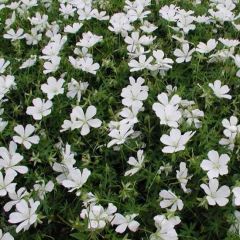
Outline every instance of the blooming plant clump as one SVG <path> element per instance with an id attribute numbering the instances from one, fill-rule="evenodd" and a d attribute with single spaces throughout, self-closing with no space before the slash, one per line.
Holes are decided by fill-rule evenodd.
<path id="1" fill-rule="evenodd" d="M 1 210 L 0 223 L 0 240 L 104 240 L 187 240 L 240 240 L 240 62 L 240 0 L 194 0 L 190 1 L 150 0 L 0 0 L 0 204 Z"/>

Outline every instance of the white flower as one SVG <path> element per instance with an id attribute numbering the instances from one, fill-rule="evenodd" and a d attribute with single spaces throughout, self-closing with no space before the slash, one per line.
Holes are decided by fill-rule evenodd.
<path id="1" fill-rule="evenodd" d="M 191 126 L 193 122 L 196 128 L 200 128 L 202 124 L 202 123 L 199 119 L 200 117 L 204 117 L 204 112 L 198 109 L 194 109 L 190 111 L 186 109 L 183 113 L 183 117 L 187 118 L 187 119 L 186 123 L 190 125 Z"/>
<path id="2" fill-rule="evenodd" d="M 233 150 L 235 146 L 235 139 L 237 135 L 238 134 L 234 133 L 230 136 L 231 137 L 225 138 L 220 139 L 219 144 L 222 145 L 227 146 L 229 150 L 233 151 Z"/>
<path id="3" fill-rule="evenodd" d="M 99 42 L 102 41 L 103 37 L 101 36 L 96 35 L 92 33 L 89 30 L 87 33 L 83 33 L 82 35 L 82 39 L 76 44 L 77 46 L 89 48 L 92 47 Z"/>
<path id="4" fill-rule="evenodd" d="M 221 154 L 219 157 L 219 153 L 216 151 L 212 150 L 208 152 L 208 158 L 207 160 L 203 160 L 200 166 L 203 170 L 207 171 L 207 174 L 209 178 L 210 179 L 219 177 L 219 175 L 224 175 L 228 174 L 228 165 L 227 165 L 230 160 L 230 157 L 226 154 Z"/>
<path id="5" fill-rule="evenodd" d="M 137 159 L 133 157 L 130 157 L 127 163 L 132 166 L 133 166 L 133 168 L 125 172 L 124 176 L 131 176 L 138 172 L 142 167 L 143 165 L 144 159 L 143 150 L 138 150 L 137 153 Z"/>
<path id="6" fill-rule="evenodd" d="M 146 20 L 144 22 L 143 20 L 142 26 L 140 28 L 142 31 L 149 34 L 156 30 L 158 27 L 157 27 L 153 24 L 149 22 Z"/>
<path id="7" fill-rule="evenodd" d="M 6 196 L 8 192 L 9 193 L 10 193 L 14 192 L 16 185 L 16 183 L 12 183 L 15 178 L 17 175 L 17 173 L 13 171 L 6 171 L 6 173 L 4 177 L 1 171 L 0 172 L 0 196 Z"/>
<path id="8" fill-rule="evenodd" d="M 74 34 L 78 32 L 83 25 L 82 23 L 73 23 L 73 25 L 68 25 L 65 27 L 64 28 L 64 32 L 69 33 L 70 33 Z"/>
<path id="9" fill-rule="evenodd" d="M 120 122 L 120 124 L 131 124 L 133 125 L 138 122 L 137 116 L 139 112 L 140 112 L 144 109 L 142 107 L 135 105 L 133 106 L 132 106 L 128 108 L 129 107 L 124 107 L 119 114 L 119 116 L 123 117 L 123 118 Z"/>
<path id="10" fill-rule="evenodd" d="M 121 124 L 119 128 L 120 129 L 112 129 L 110 133 L 107 135 L 110 136 L 112 138 L 113 138 L 107 145 L 108 149 L 109 148 L 114 145 L 120 145 L 124 143 L 127 139 L 127 137 L 133 133 L 134 133 L 134 131 L 131 124 Z"/>
<path id="11" fill-rule="evenodd" d="M 49 99 L 51 100 L 54 96 L 65 93 L 64 92 L 63 83 L 65 82 L 64 79 L 60 78 L 58 81 L 57 79 L 53 77 L 49 77 L 47 80 L 47 83 L 41 85 L 41 91 L 42 89 L 43 93 L 46 93 L 48 98 Z"/>
<path id="12" fill-rule="evenodd" d="M 40 33 L 38 33 L 38 29 L 34 28 L 31 29 L 31 34 L 26 33 L 24 36 L 26 40 L 26 44 L 29 45 L 37 45 L 38 43 L 42 38 L 42 34 Z"/>
<path id="13" fill-rule="evenodd" d="M 70 189 L 69 192 L 71 192 L 77 190 L 76 194 L 78 197 L 81 193 L 81 190 L 80 190 L 82 187 L 87 181 L 91 173 L 87 168 L 84 168 L 82 172 L 78 169 L 72 169 L 69 173 L 67 177 L 67 179 L 63 180 L 62 183 L 63 186 Z"/>
<path id="14" fill-rule="evenodd" d="M 228 86 L 227 85 L 223 85 L 222 87 L 222 84 L 220 80 L 215 80 L 215 82 L 213 83 L 209 83 L 209 87 L 213 90 L 214 94 L 219 98 L 233 99 L 232 98 L 232 96 L 228 94 L 227 94 L 230 90 Z"/>
<path id="15" fill-rule="evenodd" d="M 57 56 L 53 56 L 49 61 L 44 63 L 44 69 L 46 69 L 42 72 L 45 74 L 52 73 L 52 72 L 56 72 L 58 69 L 60 64 L 61 58 Z"/>
<path id="16" fill-rule="evenodd" d="M 2 230 L 0 228 L 0 240 L 14 240 L 13 236 L 8 232 L 3 234 Z"/>
<path id="17" fill-rule="evenodd" d="M 3 74 L 8 66 L 10 65 L 10 61 L 5 61 L 5 59 L 4 58 L 0 58 L 0 74 Z"/>
<path id="18" fill-rule="evenodd" d="M 224 119 L 222 120 L 222 124 L 225 129 L 224 132 L 223 132 L 226 137 L 230 137 L 234 134 L 236 134 L 240 133 L 240 124 L 238 124 L 238 118 L 235 116 L 231 116 L 229 120 L 228 119 Z"/>
<path id="19" fill-rule="evenodd" d="M 4 130 L 8 123 L 7 121 L 3 121 L 2 117 L 1 119 L 0 117 L 0 132 L 2 132 Z"/>
<path id="20" fill-rule="evenodd" d="M 34 187 L 33 185 L 35 191 L 37 192 L 38 196 L 41 200 L 44 200 L 44 198 L 47 192 L 52 192 L 52 191 L 54 187 L 54 183 L 52 181 L 48 181 L 46 185 L 44 181 L 37 181 L 35 185 L 34 183 Z"/>
<path id="21" fill-rule="evenodd" d="M 7 94 L 10 90 L 15 88 L 16 84 L 15 79 L 15 77 L 10 75 L 5 76 L 4 75 L 0 76 L 0 101 L 3 97 L 4 99 L 5 94 Z"/>
<path id="22" fill-rule="evenodd" d="M 85 5 L 86 6 L 82 8 L 82 9 L 77 6 L 78 10 L 77 12 L 78 16 L 78 20 L 82 21 L 85 20 L 89 20 L 93 17 L 92 14 L 93 16 L 92 12 L 92 8 L 90 2 L 89 3 Z M 86 0 L 88 1 L 90 0 Z"/>
<path id="23" fill-rule="evenodd" d="M 76 161 L 74 158 L 75 153 L 71 151 L 71 145 L 67 144 L 66 144 L 65 148 L 62 148 L 61 151 L 62 159 L 61 163 L 55 162 L 54 163 L 52 169 L 53 167 L 53 170 L 61 174 L 56 177 L 57 182 L 61 184 L 63 180 L 67 179 L 68 173 L 69 175 L 70 170 L 74 168 L 74 163 L 75 165 Z"/>
<path id="24" fill-rule="evenodd" d="M 155 63 L 151 68 L 152 71 L 159 71 L 163 76 L 164 72 L 165 72 L 172 68 L 172 64 L 175 62 L 171 59 L 169 58 L 164 58 L 164 52 L 161 50 L 154 50 L 153 53 L 153 55 L 155 59 Z"/>
<path id="25" fill-rule="evenodd" d="M 233 201 L 235 206 L 240 206 L 240 187 L 234 187 L 232 190 L 234 196 L 233 200 L 235 201 Z"/>
<path id="26" fill-rule="evenodd" d="M 194 48 L 190 50 L 189 44 L 188 43 L 184 43 L 183 45 L 182 43 L 182 49 L 175 49 L 173 54 L 177 57 L 176 61 L 177 63 L 190 62 L 192 58 L 192 54 L 193 54 L 195 50 Z"/>
<path id="27" fill-rule="evenodd" d="M 74 15 L 75 10 L 76 12 L 76 8 L 72 8 L 74 7 L 70 4 L 65 3 L 67 4 L 66 5 L 64 4 L 60 4 L 60 6 L 59 11 L 61 12 L 60 15 L 63 15 L 64 19 L 68 19 L 70 15 L 71 16 L 73 17 Z"/>
<path id="28" fill-rule="evenodd" d="M 218 43 L 215 39 L 209 39 L 207 43 L 206 44 L 202 42 L 200 42 L 197 46 L 196 51 L 201 53 L 205 54 L 209 53 L 215 49 Z"/>
<path id="29" fill-rule="evenodd" d="M 106 223 L 107 215 L 103 207 L 99 205 L 94 205 L 96 206 L 92 206 L 88 214 L 89 223 L 88 224 L 88 228 L 93 229 L 101 229 L 105 227 Z M 82 214 L 82 219 L 83 217 L 83 212 Z"/>
<path id="30" fill-rule="evenodd" d="M 207 199 L 209 205 L 214 205 L 225 206 L 228 202 L 229 201 L 228 198 L 230 195 L 230 191 L 229 187 L 225 185 L 219 188 L 219 181 L 216 179 L 210 179 L 209 182 L 209 186 L 205 184 L 201 184 L 200 187 L 204 190 L 207 195 L 206 199 Z"/>
<path id="31" fill-rule="evenodd" d="M 48 100 L 46 101 L 45 99 L 35 98 L 32 102 L 34 106 L 32 106 L 28 107 L 26 112 L 28 115 L 32 115 L 32 117 L 36 120 L 40 120 L 44 117 L 50 114 L 51 113 L 52 101 Z"/>
<path id="32" fill-rule="evenodd" d="M 3 37 L 7 39 L 11 39 L 11 41 L 14 41 L 22 39 L 25 37 L 24 34 L 24 30 L 21 28 L 19 28 L 16 32 L 12 29 L 8 30 L 6 34 L 3 35 Z"/>
<path id="33" fill-rule="evenodd" d="M 16 212 L 11 213 L 8 221 L 13 224 L 19 223 L 19 224 L 16 229 L 16 231 L 17 233 L 21 231 L 21 230 L 25 231 L 29 229 L 29 227 L 37 221 L 37 216 L 36 211 L 41 202 L 37 201 L 35 203 L 33 199 L 29 199 L 28 202 L 26 200 L 22 199 L 19 203 L 16 204 Z"/>
<path id="34" fill-rule="evenodd" d="M 87 109 L 85 114 L 83 110 L 80 106 L 78 106 L 74 107 L 71 114 L 70 115 L 71 121 L 67 120 L 65 120 L 63 125 L 62 126 L 62 131 L 68 130 L 69 128 L 72 130 L 81 128 L 81 130 L 80 132 L 82 136 L 88 135 L 90 131 L 90 127 L 97 128 L 101 127 L 102 121 L 96 118 L 92 118 L 96 115 L 96 107 L 91 105 Z"/>
<path id="35" fill-rule="evenodd" d="M 85 92 L 89 85 L 89 83 L 87 82 L 76 81 L 76 80 L 72 78 L 70 83 L 68 83 L 68 89 L 67 96 L 68 98 L 72 98 L 77 97 L 77 101 L 80 102 L 82 94 L 83 93 Z"/>
<path id="36" fill-rule="evenodd" d="M 32 144 L 38 144 L 40 140 L 39 136 L 35 135 L 31 136 L 34 132 L 35 131 L 35 127 L 33 125 L 29 124 L 28 123 L 24 129 L 24 126 L 22 125 L 16 125 L 18 126 L 14 127 L 14 131 L 20 136 L 13 136 L 13 141 L 19 144 L 23 144 L 26 149 L 30 149 Z"/>
<path id="37" fill-rule="evenodd" d="M 219 38 L 218 40 L 227 47 L 229 47 L 227 48 L 235 47 L 240 44 L 240 41 L 235 39 L 231 40 L 233 39 L 229 39 Z"/>
<path id="38" fill-rule="evenodd" d="M 9 193 L 8 194 L 8 195 L 11 200 L 5 204 L 3 208 L 4 208 L 4 211 L 9 212 L 12 208 L 14 206 L 19 202 L 20 202 L 21 199 L 29 193 L 27 192 L 25 187 L 21 187 L 18 191 L 14 190 L 13 192 Z"/>
<path id="39" fill-rule="evenodd" d="M 170 127 L 176 128 L 179 126 L 178 122 L 180 121 L 182 115 L 180 111 L 178 111 L 178 108 L 171 105 L 165 106 L 161 105 L 158 103 L 154 103 L 153 105 L 153 109 L 158 117 L 160 118 L 160 124 L 163 125 L 167 125 Z"/>
<path id="40" fill-rule="evenodd" d="M 97 63 L 94 63 L 92 58 L 90 57 L 81 58 L 75 59 L 74 58 L 70 56 L 69 59 L 70 62 L 74 68 L 79 69 L 86 72 L 90 73 L 94 75 L 96 75 L 97 71 L 100 67 L 101 66 Z"/>
<path id="41" fill-rule="evenodd" d="M 16 13 L 17 12 L 13 11 L 11 17 L 5 20 L 5 29 L 9 29 L 12 25 L 14 22 L 15 24 L 16 18 Z M 0 10 L 3 5 L 2 3 L 0 6 Z M 5 1 L 6 3 L 6 0 L 5 0 L 1 1 L 1 2 Z"/>
<path id="42" fill-rule="evenodd" d="M 181 112 L 178 109 L 178 105 L 181 101 L 181 99 L 178 95 L 174 95 L 171 99 L 170 102 L 166 93 L 162 93 L 158 95 L 158 98 L 159 102 L 154 103 L 152 107 L 156 114 L 160 119 L 160 124 L 167 125 L 170 127 L 172 127 L 177 128 L 179 124 L 178 123 L 180 120 L 182 116 Z"/>
<path id="43" fill-rule="evenodd" d="M 171 6 L 166 5 L 162 7 L 159 11 L 160 16 L 166 20 L 171 22 L 175 22 L 177 20 L 178 16 L 179 7 L 177 7 L 173 4 L 169 5 Z"/>
<path id="44" fill-rule="evenodd" d="M 110 19 L 110 21 L 109 21 L 111 25 L 107 28 L 111 31 L 116 33 L 117 34 L 121 33 L 121 34 L 126 36 L 127 31 L 130 31 L 134 28 L 130 25 L 130 21 L 128 17 L 125 13 L 115 13 Z"/>
<path id="45" fill-rule="evenodd" d="M 141 225 L 136 221 L 133 219 L 139 215 L 137 214 L 133 214 L 124 216 L 118 213 L 116 213 L 111 223 L 111 225 L 118 225 L 115 231 L 119 233 L 124 233 L 126 231 L 127 227 L 130 231 L 135 232 L 139 229 L 137 228 Z"/>
<path id="46" fill-rule="evenodd" d="M 43 30 L 47 27 L 48 23 L 48 15 L 42 15 L 38 12 L 36 12 L 35 17 L 29 18 L 28 19 L 31 23 L 31 25 L 36 25 L 37 27 L 40 31 L 45 31 Z"/>
<path id="47" fill-rule="evenodd" d="M 234 222 L 231 226 L 229 230 L 229 232 L 239 235 L 240 235 L 240 211 L 235 210 L 234 213 Z"/>
<path id="48" fill-rule="evenodd" d="M 240 124 L 238 124 L 238 120 L 235 116 L 231 116 L 229 120 L 227 119 L 223 119 L 222 124 L 225 128 L 223 132 L 226 138 L 222 138 L 219 142 L 220 145 L 226 145 L 231 150 L 233 150 L 235 145 L 235 141 L 237 137 L 240 132 Z"/>
<path id="49" fill-rule="evenodd" d="M 157 229 L 156 233 L 151 234 L 150 239 L 151 240 L 176 240 L 178 239 L 176 231 L 174 228 L 175 226 L 176 225 L 180 223 L 180 221 L 172 221 L 172 219 L 168 219 L 164 216 L 166 215 L 158 215 L 154 217 L 155 225 Z"/>
<path id="50" fill-rule="evenodd" d="M 107 15 L 106 16 L 106 11 L 100 11 L 99 13 L 98 9 L 93 9 L 91 12 L 92 17 L 98 19 L 100 21 L 109 20 L 110 17 Z"/>
<path id="51" fill-rule="evenodd" d="M 177 210 L 182 210 L 184 205 L 183 204 L 182 200 L 173 193 L 172 191 L 168 190 L 161 190 L 159 194 L 159 196 L 163 199 L 160 202 L 160 207 L 163 208 L 167 208 L 172 207 L 169 209 L 171 212 L 175 212 Z"/>
<path id="52" fill-rule="evenodd" d="M 17 172 L 21 174 L 25 174 L 28 172 L 28 168 L 25 166 L 17 165 L 23 160 L 23 156 L 20 154 L 16 152 L 17 148 L 17 144 L 12 141 L 11 141 L 9 145 L 9 150 L 4 147 L 0 147 L 0 169 L 4 168 L 6 172 L 13 172 L 17 174 Z"/>
<path id="53" fill-rule="evenodd" d="M 150 71 L 152 66 L 151 63 L 153 61 L 153 57 L 151 55 L 148 59 L 146 56 L 147 55 L 143 55 L 139 56 L 139 57 L 138 61 L 134 59 L 129 62 L 128 64 L 130 68 L 130 72 L 140 71 L 144 69 L 149 69 Z"/>
<path id="54" fill-rule="evenodd" d="M 140 4 L 137 2 L 136 6 L 133 8 L 130 7 L 128 10 L 126 7 L 127 14 L 131 22 L 133 22 L 139 19 L 142 22 L 144 18 L 146 18 L 151 12 L 152 11 L 146 10 L 145 11 L 145 6 L 149 5 L 147 3 L 146 5 L 141 3 Z"/>
<path id="55" fill-rule="evenodd" d="M 117 211 L 117 207 L 115 206 L 111 203 L 108 204 L 108 208 L 106 209 L 105 209 L 100 205 L 94 205 L 94 202 L 88 206 L 87 209 L 83 209 L 81 212 L 80 217 L 83 219 L 87 219 L 88 221 L 88 228 L 91 229 L 101 229 L 105 227 L 107 223 L 111 222 L 114 216 L 112 215 Z"/>
<path id="56" fill-rule="evenodd" d="M 19 69 L 23 69 L 28 68 L 32 66 L 36 63 L 37 59 L 37 56 L 35 55 L 31 55 L 31 57 L 27 59 L 27 60 L 23 62 L 21 66 L 20 65 Z"/>
<path id="57" fill-rule="evenodd" d="M 177 26 L 176 30 L 180 30 L 182 29 L 185 34 L 189 34 L 187 33 L 191 30 L 194 30 L 196 27 L 195 23 L 194 25 L 193 23 L 195 19 L 195 17 L 190 15 L 191 11 L 188 11 L 188 13 L 190 13 L 190 14 L 185 14 L 181 11 L 181 12 L 179 11 L 178 19 L 177 22 Z"/>
<path id="58" fill-rule="evenodd" d="M 172 96 L 170 100 L 169 99 L 168 94 L 164 92 L 162 93 L 157 96 L 158 100 L 161 104 L 161 105 L 166 106 L 170 105 L 174 106 L 178 106 L 181 102 L 181 97 L 178 97 L 180 96 L 176 94 Z"/>
<path id="59" fill-rule="evenodd" d="M 189 179 L 191 179 L 192 176 L 188 176 L 188 167 L 187 169 L 186 164 L 185 162 L 181 162 L 179 166 L 180 168 L 180 169 L 176 171 L 176 177 L 179 182 L 181 185 L 181 187 L 185 193 L 187 193 L 191 191 L 191 190 L 186 188 L 187 183 Z"/>
<path id="60" fill-rule="evenodd" d="M 180 130 L 178 129 L 171 129 L 170 134 L 171 135 L 168 135 L 164 134 L 160 139 L 161 142 L 166 145 L 162 150 L 162 152 L 167 153 L 172 153 L 184 150 L 186 144 L 195 133 L 195 132 L 190 131 L 185 133 L 182 135 Z"/>
<path id="61" fill-rule="evenodd" d="M 130 36 L 126 36 L 124 40 L 126 44 L 128 44 L 127 48 L 128 52 L 135 52 L 137 48 L 138 48 L 143 45 L 143 46 L 147 46 L 151 44 L 155 38 L 148 36 L 144 35 L 142 36 L 141 37 L 139 32 L 132 32 L 131 34 L 131 38 Z"/>
<path id="62" fill-rule="evenodd" d="M 139 106 L 137 107 L 141 108 L 143 104 L 142 102 L 147 99 L 148 95 L 148 86 L 144 85 L 143 86 L 144 80 L 144 79 L 140 77 L 135 81 L 136 80 L 132 77 L 129 78 L 130 82 L 130 85 L 122 89 L 121 96 L 122 98 L 123 96 L 122 104 L 128 107 L 135 106 Z"/>

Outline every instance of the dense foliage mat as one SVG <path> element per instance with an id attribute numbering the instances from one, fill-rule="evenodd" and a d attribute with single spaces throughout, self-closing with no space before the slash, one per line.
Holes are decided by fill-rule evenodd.
<path id="1" fill-rule="evenodd" d="M 194 240 L 240 239 L 240 122 L 240 57 L 239 53 L 240 25 L 239 0 L 184 0 L 178 1 L 154 0 L 0 0 L 0 204 L 1 208 L 0 225 L 0 240 L 54 239 L 105 240 L 129 239 L 136 240 L 168 240 L 185 239 Z"/>

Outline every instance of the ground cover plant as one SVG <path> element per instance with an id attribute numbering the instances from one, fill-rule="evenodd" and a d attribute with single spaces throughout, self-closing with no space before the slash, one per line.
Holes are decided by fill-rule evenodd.
<path id="1" fill-rule="evenodd" d="M 178 1 L 158 0 L 20 0 L 0 0 L 0 208 L 0 240 L 54 239 L 105 240 L 169 240 L 184 239 L 195 240 L 240 239 L 240 166 L 239 162 L 240 138 L 240 54 L 239 50 L 240 38 L 240 4 L 238 0 L 184 0 Z"/>

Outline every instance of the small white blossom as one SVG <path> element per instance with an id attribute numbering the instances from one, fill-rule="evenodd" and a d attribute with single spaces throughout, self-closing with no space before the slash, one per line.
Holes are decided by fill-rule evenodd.
<path id="1" fill-rule="evenodd" d="M 207 160 L 203 160 L 200 166 L 203 170 L 207 171 L 207 174 L 209 178 L 210 179 L 219 177 L 219 175 L 224 175 L 228 174 L 228 165 L 227 165 L 230 160 L 230 157 L 226 154 L 221 154 L 219 157 L 219 153 L 216 151 L 212 150 L 208 152 L 208 158 Z"/>
<path id="2" fill-rule="evenodd" d="M 10 171 L 14 173 L 26 174 L 28 172 L 28 168 L 25 166 L 17 165 L 23 160 L 23 156 L 20 154 L 16 152 L 17 148 L 17 144 L 15 142 L 11 141 L 9 145 L 9 149 L 8 149 L 4 147 L 0 147 L 0 169 L 4 168 L 6 170 L 4 171 L 10 172 Z"/>
<path id="3" fill-rule="evenodd" d="M 218 43 L 215 39 L 209 39 L 207 43 L 206 44 L 202 42 L 200 42 L 197 46 L 196 51 L 201 53 L 205 54 L 209 53 L 215 49 Z"/>
<path id="4" fill-rule="evenodd" d="M 177 57 L 176 61 L 177 63 L 190 62 L 192 58 L 192 54 L 196 51 L 195 50 L 194 48 L 190 50 L 189 44 L 188 43 L 184 43 L 183 45 L 182 43 L 182 49 L 175 49 L 174 53 L 172 54 Z"/>
<path id="5" fill-rule="evenodd" d="M 125 172 L 124 176 L 131 176 L 138 172 L 141 169 L 143 165 L 144 159 L 143 150 L 138 150 L 137 155 L 137 159 L 133 157 L 130 157 L 127 163 L 132 166 L 133 166 L 133 168 Z"/>
<path id="6" fill-rule="evenodd" d="M 229 199 L 228 198 L 230 195 L 230 190 L 228 186 L 224 185 L 219 188 L 219 181 L 216 179 L 210 179 L 209 181 L 209 185 L 203 184 L 200 185 L 200 187 L 204 190 L 207 195 L 206 199 L 207 199 L 209 205 L 215 205 L 224 206 L 228 203 Z"/>
<path id="7" fill-rule="evenodd" d="M 4 97 L 10 90 L 15 88 L 16 86 L 15 77 L 10 75 L 5 76 L 3 75 L 1 76 L 0 77 L 0 100 L 4 98 Z"/>
<path id="8" fill-rule="evenodd" d="M 32 106 L 28 107 L 26 112 L 28 115 L 32 115 L 33 119 L 37 120 L 41 120 L 44 117 L 50 114 L 51 113 L 52 101 L 48 100 L 46 101 L 45 99 L 35 98 L 32 102 L 34 106 Z"/>
<path id="9" fill-rule="evenodd" d="M 66 179 L 62 181 L 62 185 L 67 188 L 69 188 L 69 192 L 73 192 L 73 191 L 77 190 L 76 194 L 78 197 L 81 193 L 81 190 L 82 186 L 86 183 L 91 173 L 87 168 L 84 168 L 82 171 L 82 172 L 78 169 L 72 169 L 69 173 Z"/>
<path id="10" fill-rule="evenodd" d="M 27 60 L 22 63 L 22 64 L 19 68 L 19 69 L 23 69 L 31 67 L 34 65 L 35 65 L 35 64 L 37 60 L 37 56 L 35 55 L 31 55 L 31 57 L 27 59 Z"/>
<path id="11" fill-rule="evenodd" d="M 4 211 L 9 212 L 12 208 L 14 206 L 19 202 L 20 202 L 21 199 L 29 193 L 27 192 L 25 187 L 21 187 L 21 188 L 17 190 L 19 191 L 14 190 L 13 192 L 9 193 L 8 194 L 8 195 L 11 200 L 5 204 L 3 208 L 4 208 Z"/>
<path id="12" fill-rule="evenodd" d="M 5 177 L 4 175 L 3 175 L 1 171 L 0 172 L 0 196 L 3 197 L 1 196 L 6 196 L 8 192 L 9 193 L 10 193 L 14 192 L 16 185 L 16 183 L 13 183 L 13 181 L 17 175 L 17 173 L 13 171 L 6 171 Z"/>
<path id="13" fill-rule="evenodd" d="M 209 87 L 213 90 L 214 94 L 219 98 L 233 99 L 232 98 L 232 96 L 228 94 L 227 94 L 230 90 L 228 86 L 227 85 L 223 85 L 222 87 L 222 84 L 220 80 L 217 80 L 213 83 L 209 83 Z"/>
<path id="14" fill-rule="evenodd" d="M 120 145 L 124 143 L 127 139 L 127 137 L 134 133 L 134 131 L 131 124 L 121 124 L 119 128 L 120 129 L 112 129 L 110 133 L 108 134 L 112 139 L 107 145 L 108 149 L 109 148 L 114 145 Z"/>
<path id="15" fill-rule="evenodd" d="M 179 166 L 180 169 L 176 171 L 176 177 L 177 179 L 181 185 L 181 187 L 185 193 L 187 193 L 191 191 L 191 190 L 186 188 L 186 186 L 188 182 L 189 178 L 190 180 L 192 176 L 188 176 L 188 167 L 187 169 L 186 164 L 185 162 L 181 162 Z"/>
<path id="16" fill-rule="evenodd" d="M 22 125 L 16 125 L 18 126 L 14 127 L 14 131 L 20 136 L 13 136 L 13 140 L 14 142 L 19 144 L 23 144 L 23 145 L 26 149 L 30 149 L 32 144 L 38 144 L 40 140 L 39 136 L 37 135 L 30 136 L 34 133 L 35 129 L 35 127 L 33 125 L 29 124 L 28 123 L 24 129 L 24 126 Z"/>
<path id="17" fill-rule="evenodd" d="M 146 55 L 141 55 L 140 57 L 139 55 L 138 61 L 134 59 L 129 62 L 130 72 L 140 71 L 146 69 L 147 69 L 151 70 L 152 66 L 151 64 L 153 60 L 153 58 L 151 55 L 148 59 L 146 56 Z"/>
<path id="18" fill-rule="evenodd" d="M 52 191 L 54 187 L 54 183 L 52 181 L 48 181 L 45 185 L 45 182 L 43 181 L 37 181 L 35 185 L 34 183 L 34 187 L 33 185 L 35 191 L 36 191 L 40 200 L 43 200 L 44 199 L 47 192 L 52 192 Z"/>
<path id="19" fill-rule="evenodd" d="M 96 107 L 95 107 L 91 105 L 87 109 L 85 114 L 83 110 L 80 106 L 78 106 L 74 107 L 71 114 L 70 115 L 71 121 L 67 120 L 65 120 L 62 126 L 62 130 L 60 131 L 65 131 L 69 129 L 71 129 L 72 130 L 81 128 L 81 130 L 80 132 L 82 136 L 88 135 L 90 131 L 90 127 L 97 128 L 101 127 L 102 121 L 96 118 L 92 118 L 96 115 Z"/>
<path id="20" fill-rule="evenodd" d="M 87 89 L 89 85 L 89 83 L 87 82 L 76 81 L 76 80 L 72 78 L 70 83 L 68 83 L 68 89 L 67 96 L 68 98 L 72 98 L 77 97 L 77 101 L 80 102 L 82 96 L 82 92 L 83 94 Z"/>
<path id="21" fill-rule="evenodd" d="M 240 206 L 240 187 L 234 187 L 232 190 L 234 196 L 233 201 L 235 206 Z"/>
<path id="22" fill-rule="evenodd" d="M 115 231 L 119 233 L 124 233 L 126 231 L 127 227 L 130 231 L 135 232 L 139 229 L 138 228 L 140 225 L 134 218 L 138 216 L 138 214 L 133 214 L 124 216 L 118 213 L 116 213 L 111 223 L 111 225 L 118 225 Z"/>
<path id="23" fill-rule="evenodd" d="M 163 208 L 168 208 L 170 207 L 169 211 L 174 212 L 177 210 L 182 210 L 184 205 L 183 204 L 182 200 L 173 193 L 172 191 L 168 190 L 162 190 L 159 194 L 162 200 L 160 202 L 160 207 Z"/>
<path id="24" fill-rule="evenodd" d="M 87 219 L 88 221 L 88 228 L 93 230 L 98 229 L 103 229 L 106 225 L 107 223 L 111 222 L 114 216 L 112 215 L 117 211 L 117 207 L 115 206 L 111 203 L 109 203 L 107 209 L 105 209 L 100 205 L 94 205 L 94 203 L 91 204 L 85 209 L 82 210 L 80 216 L 83 219 Z"/>
<path id="25" fill-rule="evenodd" d="M 83 33 L 82 35 L 82 39 L 76 44 L 77 46 L 89 48 L 92 47 L 99 42 L 102 41 L 103 37 L 101 36 L 96 35 L 92 33 L 90 31 L 86 33 Z"/>
<path id="26" fill-rule="evenodd" d="M 155 225 L 157 229 L 157 231 L 150 236 L 150 240 L 170 240 L 177 240 L 178 238 L 176 230 L 174 229 L 175 225 L 176 225 L 180 223 L 180 219 L 179 221 L 172 221 L 172 219 L 168 219 L 164 216 L 166 215 L 158 215 L 154 217 Z"/>
<path id="27" fill-rule="evenodd" d="M 12 42 L 18 40 L 23 39 L 25 37 L 24 34 L 24 30 L 21 28 L 19 28 L 16 32 L 12 29 L 8 30 L 6 34 L 5 34 L 2 36 L 6 39 L 11 39 Z"/>
<path id="28" fill-rule="evenodd" d="M 57 80 L 57 79 L 53 77 L 49 77 L 47 80 L 47 83 L 41 85 L 41 91 L 42 89 L 43 93 L 46 93 L 48 98 L 49 99 L 51 100 L 54 96 L 65 93 L 64 92 L 64 90 L 63 85 L 65 81 L 61 78 Z"/>
<path id="29" fill-rule="evenodd" d="M 36 211 L 41 202 L 37 201 L 35 203 L 33 199 L 30 199 L 27 201 L 23 199 L 21 201 L 16 204 L 16 212 L 11 213 L 8 221 L 13 224 L 19 223 L 19 224 L 16 229 L 16 231 L 17 233 L 21 231 L 21 230 L 25 231 L 29 229 L 29 227 L 37 221 L 37 216 Z"/>
<path id="30" fill-rule="evenodd" d="M 7 233 L 3 233 L 3 232 L 0 228 L 0 240 L 14 240 L 13 236 L 8 232 Z"/>
<path id="31" fill-rule="evenodd" d="M 176 128 L 179 126 L 179 122 L 182 116 L 182 115 L 178 108 L 181 101 L 181 99 L 178 95 L 174 95 L 171 99 L 170 102 L 166 93 L 162 93 L 158 95 L 158 100 L 159 102 L 154 103 L 152 107 L 152 108 L 155 112 L 155 113 L 160 120 L 160 124 L 167 125 L 170 127 L 172 127 Z"/>
<path id="32" fill-rule="evenodd" d="M 4 58 L 0 58 L 0 74 L 3 74 L 8 66 L 10 65 L 10 61 L 5 61 L 5 59 Z"/>
<path id="33" fill-rule="evenodd" d="M 190 131 L 185 133 L 182 135 L 180 130 L 178 129 L 171 129 L 170 134 L 171 135 L 168 135 L 164 134 L 160 139 L 161 142 L 166 145 L 162 150 L 162 152 L 167 153 L 172 153 L 184 150 L 186 144 L 195 133 L 195 132 Z"/>

